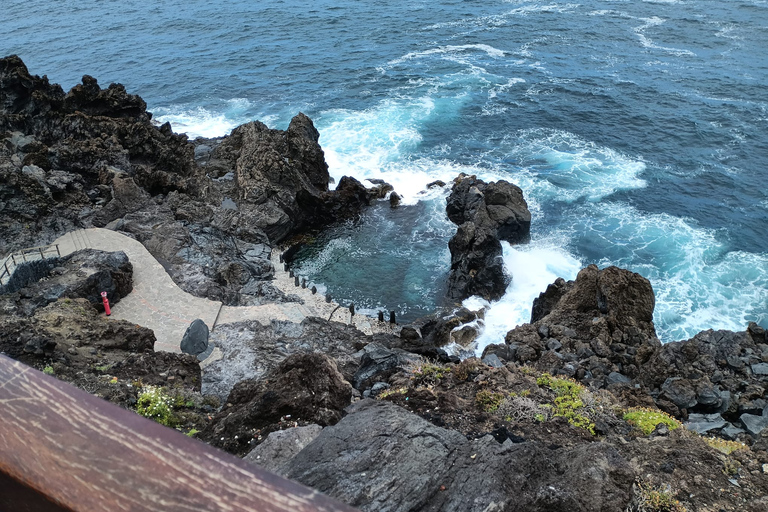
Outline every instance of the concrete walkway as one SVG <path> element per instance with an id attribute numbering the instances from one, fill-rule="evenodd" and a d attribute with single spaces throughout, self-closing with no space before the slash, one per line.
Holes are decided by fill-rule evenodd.
<path id="1" fill-rule="evenodd" d="M 273 320 L 284 320 L 298 323 L 308 316 L 317 316 L 329 319 L 335 308 L 332 320 L 353 324 L 365 333 L 389 331 L 389 327 L 362 315 L 351 316 L 347 308 L 338 308 L 336 303 L 326 303 L 324 297 L 312 294 L 310 289 L 295 287 L 293 279 L 284 271 L 277 251 L 272 251 L 272 259 L 276 272 L 276 279 L 271 283 L 287 294 L 297 294 L 306 304 L 291 303 L 241 307 L 224 306 L 219 302 L 196 297 L 180 289 L 165 270 L 140 242 L 111 230 L 100 228 L 93 228 L 70 232 L 56 240 L 62 255 L 66 255 L 81 249 L 89 248 L 107 251 L 124 251 L 133 265 L 133 291 L 113 307 L 111 318 L 126 320 L 153 330 L 157 339 L 155 349 L 172 352 L 180 352 L 180 343 L 186 329 L 193 320 L 200 318 L 213 330 L 217 325 L 255 319 L 266 326 Z"/>

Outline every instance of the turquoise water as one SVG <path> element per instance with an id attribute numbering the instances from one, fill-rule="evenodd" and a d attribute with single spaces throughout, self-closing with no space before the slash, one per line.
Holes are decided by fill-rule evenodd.
<path id="1" fill-rule="evenodd" d="M 742 329 L 752 319 L 768 327 L 768 195 L 765 184 L 768 173 L 768 2 L 693 0 L 546 2 L 527 1 L 339 2 L 168 1 L 149 5 L 135 0 L 89 2 L 26 0 L 5 0 L 0 30 L 0 50 L 21 55 L 33 73 L 45 74 L 68 89 L 86 72 L 105 84 L 116 80 L 144 98 L 156 117 L 191 135 L 220 136 L 242 122 L 257 119 L 283 129 L 299 110 L 315 119 L 333 177 L 384 178 L 404 197 L 406 206 L 392 213 L 384 203 L 367 213 L 359 223 L 340 227 L 306 253 L 299 270 L 334 296 L 371 309 L 395 309 L 404 319 L 426 314 L 440 304 L 449 262 L 447 242 L 455 229 L 444 216 L 444 192 L 423 190 L 434 179 L 449 181 L 460 172 L 513 181 L 524 189 L 533 213 L 532 243 L 523 247 L 505 247 L 505 262 L 514 279 L 505 297 L 489 311 L 483 343 L 499 340 L 510 327 L 529 318 L 531 300 L 558 276 L 570 278 L 586 263 L 617 264 L 649 277 L 657 296 L 655 323 L 663 341 L 685 338 L 704 328 Z"/>

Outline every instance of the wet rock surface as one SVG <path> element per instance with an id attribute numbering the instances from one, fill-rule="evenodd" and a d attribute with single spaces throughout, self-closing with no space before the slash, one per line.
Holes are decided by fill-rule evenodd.
<path id="1" fill-rule="evenodd" d="M 458 302 L 472 295 L 477 295 L 487 300 L 498 300 L 506 290 L 510 277 L 505 274 L 500 241 L 506 241 L 513 244 L 526 242 L 529 237 L 531 217 L 521 189 L 505 181 L 486 183 L 474 177 L 462 174 L 455 181 L 448 200 L 446 209 L 449 219 L 459 226 L 456 235 L 450 240 L 451 264 L 448 289 L 448 297 L 451 301 Z"/>

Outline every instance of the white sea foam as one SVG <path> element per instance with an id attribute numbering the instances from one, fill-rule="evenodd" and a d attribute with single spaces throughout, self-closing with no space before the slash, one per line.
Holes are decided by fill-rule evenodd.
<path id="1" fill-rule="evenodd" d="M 402 198 L 404 204 L 412 204 L 442 193 L 436 190 L 426 191 L 426 185 L 434 180 L 450 181 L 462 172 L 474 174 L 483 173 L 483 168 L 459 164 L 447 159 L 411 156 L 423 140 L 419 130 L 424 123 L 434 115 L 450 116 L 461 103 L 461 98 L 442 100 L 441 105 L 429 98 L 413 100 L 385 100 L 375 107 L 361 112 L 338 110 L 324 112 L 317 123 L 330 174 L 337 182 L 344 174 L 362 181 L 370 178 L 383 179 L 391 184 Z"/>
<path id="2" fill-rule="evenodd" d="M 646 36 L 644 32 L 649 28 L 663 24 L 666 20 L 655 16 L 650 18 L 639 18 L 646 23 L 633 29 L 643 46 L 647 48 L 665 51 L 678 56 L 695 56 L 695 53 L 689 50 L 662 46 L 658 45 L 652 40 Z"/>
<path id="3" fill-rule="evenodd" d="M 170 122 L 174 131 L 178 133 L 186 133 L 190 138 L 201 137 L 218 137 L 227 135 L 236 127 L 257 118 L 266 124 L 275 120 L 277 116 L 260 116 L 251 112 L 252 104 L 244 98 L 236 98 L 227 101 L 220 111 L 216 112 L 200 106 L 178 105 L 171 107 L 162 107 L 155 109 L 155 120 L 160 123 Z"/>
<path id="4" fill-rule="evenodd" d="M 704 329 L 744 329 L 748 321 L 765 321 L 768 304 L 768 255 L 728 250 L 718 239 L 714 231 L 693 225 L 690 221 L 666 214 L 651 214 L 640 212 L 625 204 L 607 203 L 585 206 L 575 217 L 589 219 L 595 250 L 609 256 L 598 262 L 602 266 L 613 264 L 638 272 L 650 280 L 656 295 L 655 321 L 659 336 L 664 342 L 687 338 Z"/>
<path id="5" fill-rule="evenodd" d="M 645 171 L 645 164 L 606 147 L 602 147 L 568 132 L 557 130 L 531 129 L 520 132 L 514 139 L 507 138 L 504 144 L 513 146 L 508 156 L 513 158 L 527 173 L 520 177 L 523 189 L 541 199 L 573 202 L 581 198 L 597 201 L 619 190 L 628 190 L 646 187 L 646 182 L 639 176 Z"/>
<path id="6" fill-rule="evenodd" d="M 519 325 L 530 321 L 532 302 L 542 292 L 558 277 L 573 279 L 581 268 L 581 262 L 567 251 L 552 244 L 552 240 L 542 240 L 526 245 L 512 247 L 506 242 L 502 243 L 505 268 L 512 277 L 512 281 L 501 300 L 490 304 L 473 296 L 462 304 L 469 309 L 476 310 L 482 307 L 488 308 L 485 314 L 483 331 L 477 339 L 475 348 L 478 357 L 489 344 L 503 343 L 506 332 Z"/>
<path id="7" fill-rule="evenodd" d="M 467 45 L 448 45 L 417 52 L 411 52 L 403 56 L 388 62 L 387 66 L 391 67 L 412 60 L 421 58 L 426 56 L 437 55 L 453 55 L 474 50 L 485 52 L 489 56 L 495 58 L 505 57 L 506 52 L 486 44 L 469 44 Z"/>

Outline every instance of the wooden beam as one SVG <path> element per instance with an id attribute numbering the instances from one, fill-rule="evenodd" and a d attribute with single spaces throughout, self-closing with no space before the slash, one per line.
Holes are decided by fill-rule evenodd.
<path id="1" fill-rule="evenodd" d="M 238 512 L 355 512 L 352 508 L 296 483 L 270 473 L 244 461 L 105 401 L 0 354 L 0 509 L 4 512 L 27 511 L 47 511 L 100 512 L 104 511 L 189 512 L 215 511 Z"/>

